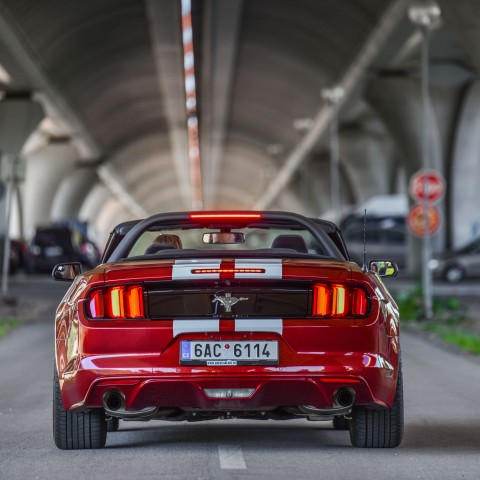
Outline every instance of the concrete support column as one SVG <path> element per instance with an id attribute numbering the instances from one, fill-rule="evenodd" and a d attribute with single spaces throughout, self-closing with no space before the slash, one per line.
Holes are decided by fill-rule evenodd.
<path id="1" fill-rule="evenodd" d="M 413 173 L 422 168 L 422 110 L 420 83 L 417 79 L 406 77 L 383 77 L 372 81 L 366 93 L 366 98 L 374 110 L 378 113 L 388 129 L 398 149 L 400 161 L 404 168 L 407 182 Z M 431 155 L 430 166 L 445 175 L 448 154 L 450 152 L 453 135 L 453 130 L 460 90 L 451 87 L 431 86 L 430 91 L 431 101 L 429 137 Z M 410 235 L 409 242 L 408 269 L 410 273 L 418 273 L 421 265 L 421 241 Z M 433 244 L 434 250 L 442 250 L 445 244 L 445 221 L 438 234 L 433 237 Z M 444 218 L 446 213 L 445 202 L 441 202 L 438 206 Z"/>
<path id="2" fill-rule="evenodd" d="M 451 242 L 453 247 L 460 247 L 474 238 L 480 236 L 480 212 L 477 206 L 480 181 L 480 163 L 479 159 L 480 151 L 480 81 L 472 84 L 465 96 L 458 122 L 452 155 L 452 159 L 449 172 L 450 184 L 449 204 L 451 232 Z"/>
<path id="3" fill-rule="evenodd" d="M 402 162 L 408 178 L 422 167 L 422 113 L 420 83 L 416 80 L 409 78 L 387 77 L 389 78 L 378 78 L 372 81 L 366 93 L 366 99 L 384 122 L 400 153 Z M 432 148 L 432 168 L 443 170 L 444 158 L 443 146 L 440 135 L 437 118 L 432 110 L 430 120 L 430 141 Z"/>
<path id="4" fill-rule="evenodd" d="M 19 155 L 23 146 L 30 135 L 38 125 L 44 116 L 41 106 L 37 103 L 31 100 L 30 94 L 15 95 L 11 94 L 7 94 L 5 98 L 0 101 L 0 148 L 2 152 L 14 155 Z"/>
<path id="5" fill-rule="evenodd" d="M 4 155 L 10 155 L 14 157 L 18 157 L 25 143 L 28 138 L 38 125 L 44 116 L 41 106 L 37 103 L 32 101 L 29 93 L 23 94 L 7 94 L 0 102 L 0 157 Z M 3 192 L 0 202 L 0 235 L 4 235 L 7 229 L 5 185 L 1 189 Z M 21 209 L 16 208 L 14 218 L 17 222 L 21 222 Z M 12 185 L 12 189 L 17 196 L 19 193 L 16 185 Z M 17 232 L 23 230 L 17 225 L 15 229 Z M 18 202 L 21 206 L 21 197 Z M 13 207 L 18 204 L 12 204 Z"/>
<path id="6" fill-rule="evenodd" d="M 35 226 L 41 224 L 50 223 L 52 219 L 52 207 L 58 188 L 65 177 L 67 177 L 72 170 L 78 158 L 77 151 L 71 144 L 64 142 L 62 143 L 53 143 L 27 157 L 26 162 L 26 179 L 23 187 L 25 214 L 25 218 L 24 222 L 26 235 L 31 234 Z"/>

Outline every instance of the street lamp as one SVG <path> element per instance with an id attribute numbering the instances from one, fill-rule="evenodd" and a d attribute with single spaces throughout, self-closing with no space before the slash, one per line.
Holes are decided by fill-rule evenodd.
<path id="1" fill-rule="evenodd" d="M 437 3 L 433 0 L 417 0 L 408 8 L 408 15 L 412 23 L 417 27 L 422 28 L 426 28 L 429 30 L 438 26 L 441 21 L 441 10 Z"/>
<path id="2" fill-rule="evenodd" d="M 422 96 L 422 163 L 423 169 L 427 172 L 431 167 L 430 130 L 430 116 L 429 79 L 429 52 L 430 32 L 441 23 L 441 10 L 434 0 L 417 0 L 408 8 L 408 14 L 411 21 L 420 31 L 422 35 L 421 98 Z M 433 315 L 432 273 L 429 266 L 432 255 L 431 236 L 429 230 L 429 204 L 427 192 L 427 177 L 425 174 L 423 187 L 424 197 L 424 230 L 422 254 L 422 274 L 423 292 L 424 314 L 427 319 L 431 319 Z"/>
<path id="3" fill-rule="evenodd" d="M 334 222 L 338 222 L 340 219 L 340 168 L 338 130 L 338 105 L 344 94 L 344 88 L 338 87 L 322 89 L 321 94 L 322 97 L 332 109 L 332 115 L 330 125 L 330 191 L 331 207 L 334 217 Z"/>

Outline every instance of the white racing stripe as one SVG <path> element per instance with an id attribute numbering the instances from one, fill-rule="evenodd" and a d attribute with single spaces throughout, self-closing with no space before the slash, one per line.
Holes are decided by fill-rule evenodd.
<path id="1" fill-rule="evenodd" d="M 190 320 L 186 319 L 184 320 L 173 320 L 173 333 L 174 337 L 180 334 L 185 333 L 208 332 L 220 332 L 219 319 L 214 319 Z"/>
<path id="2" fill-rule="evenodd" d="M 220 273 L 208 273 L 197 275 L 192 273 L 192 269 L 220 269 L 221 259 L 182 259 L 180 260 L 175 260 L 172 270 L 172 280 L 190 280 L 194 278 L 199 279 L 220 279 Z"/>
<path id="3" fill-rule="evenodd" d="M 252 278 L 275 279 L 282 279 L 282 259 L 237 259 L 235 262 L 235 268 L 254 269 L 264 269 L 265 273 L 235 273 L 235 278 Z"/>
<path id="4" fill-rule="evenodd" d="M 219 445 L 218 449 L 219 455 L 220 465 L 222 469 L 247 469 L 245 462 L 241 446 L 231 445 Z"/>
<path id="5" fill-rule="evenodd" d="M 235 319 L 235 332 L 272 332 L 277 333 L 281 335 L 283 334 L 283 319 Z"/>
<path id="6" fill-rule="evenodd" d="M 175 337 L 183 333 L 212 332 L 220 332 L 220 319 L 185 319 L 181 320 L 173 320 L 173 336 Z M 283 319 L 235 319 L 235 332 L 271 332 L 283 335 Z"/>

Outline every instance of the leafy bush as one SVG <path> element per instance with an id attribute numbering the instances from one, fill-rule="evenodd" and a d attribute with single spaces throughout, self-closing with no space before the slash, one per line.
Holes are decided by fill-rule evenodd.
<path id="1" fill-rule="evenodd" d="M 433 315 L 436 321 L 443 324 L 452 325 L 458 325 L 466 320 L 466 308 L 457 298 L 442 298 L 434 297 L 432 304 Z M 425 319 L 423 304 L 423 287 L 419 284 L 411 291 L 404 291 L 399 294 L 396 299 L 400 312 L 401 319 L 405 321 L 410 321 L 414 320 L 419 321 Z"/>

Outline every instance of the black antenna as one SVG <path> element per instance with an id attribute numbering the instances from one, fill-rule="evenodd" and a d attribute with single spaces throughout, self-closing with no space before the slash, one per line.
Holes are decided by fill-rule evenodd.
<path id="1" fill-rule="evenodd" d="M 363 239 L 363 247 L 364 245 L 363 254 L 363 263 L 362 270 L 363 272 L 367 272 L 367 265 L 366 246 L 366 231 L 367 215 L 367 211 L 365 208 L 364 213 L 364 220 Z"/>

